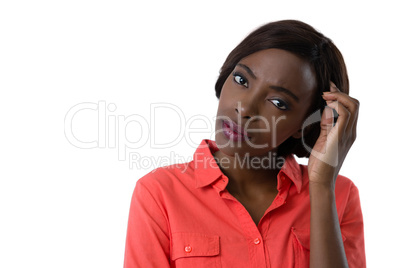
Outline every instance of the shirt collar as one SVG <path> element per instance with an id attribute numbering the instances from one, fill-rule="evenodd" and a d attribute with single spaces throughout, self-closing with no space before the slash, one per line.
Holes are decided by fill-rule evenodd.
<path id="1" fill-rule="evenodd" d="M 302 170 L 299 163 L 294 158 L 293 154 L 289 154 L 285 159 L 285 162 L 280 171 L 278 174 L 278 189 L 280 188 L 283 182 L 282 178 L 291 180 L 295 185 L 298 193 L 300 193 L 302 187 L 303 177 Z"/>
<path id="2" fill-rule="evenodd" d="M 196 188 L 200 188 L 211 184 L 222 176 L 223 174 L 215 160 L 213 153 L 219 150 L 214 140 L 203 139 L 200 144 L 193 156 L 193 161 L 195 173 L 196 184 Z M 284 183 L 284 180 L 288 180 L 292 181 L 295 185 L 298 193 L 300 193 L 302 186 L 302 170 L 300 166 L 297 162 L 292 154 L 290 154 L 285 158 L 285 162 L 278 174 L 278 191 Z"/>
<path id="3" fill-rule="evenodd" d="M 196 179 L 196 188 L 203 187 L 210 184 L 219 178 L 223 175 L 213 155 L 213 153 L 219 150 L 215 142 L 211 140 L 205 139 L 201 141 L 201 142 L 193 156 L 193 161 Z"/>

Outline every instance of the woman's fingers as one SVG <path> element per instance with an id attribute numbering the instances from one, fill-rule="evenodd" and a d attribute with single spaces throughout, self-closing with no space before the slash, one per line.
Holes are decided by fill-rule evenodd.
<path id="1" fill-rule="evenodd" d="M 343 104 L 338 101 L 329 101 L 331 102 L 327 102 L 327 106 L 335 110 L 338 114 L 338 118 L 334 128 L 339 134 L 343 136 L 348 131 L 350 120 L 351 122 L 351 114 L 347 109 L 347 108 L 342 105 Z"/>
<path id="2" fill-rule="evenodd" d="M 327 137 L 334 126 L 334 116 L 333 109 L 327 106 L 326 106 L 322 113 L 320 125 L 321 129 L 321 135 Z"/>
<path id="3" fill-rule="evenodd" d="M 323 98 L 326 100 L 328 106 L 336 110 L 339 115 L 338 118 L 337 125 L 339 122 L 339 130 L 344 130 L 339 134 L 343 134 L 346 132 L 350 132 L 352 135 L 352 139 L 354 140 L 356 136 L 356 130 L 358 114 L 359 106 L 359 101 L 351 97 L 344 93 L 340 92 L 338 88 L 331 82 L 330 92 L 324 92 Z"/>
<path id="4" fill-rule="evenodd" d="M 356 112 L 358 110 L 359 106 L 359 102 L 355 99 L 352 98 L 346 94 L 341 92 L 324 92 L 324 94 L 323 96 L 326 101 L 338 101 L 349 110 L 352 114 Z"/>
<path id="5" fill-rule="evenodd" d="M 335 84 L 331 81 L 330 84 L 330 92 L 340 92 L 340 91 Z"/>
<path id="6" fill-rule="evenodd" d="M 356 137 L 356 133 L 358 117 L 359 113 L 360 103 L 357 99 L 353 98 L 351 98 L 355 103 L 357 106 L 357 108 L 355 110 L 355 119 L 353 123 L 353 128 L 354 140 Z"/>
<path id="7" fill-rule="evenodd" d="M 334 101 L 338 101 L 340 103 L 349 111 L 352 116 L 356 119 L 358 114 L 359 104 L 358 100 L 352 98 L 346 94 L 341 92 L 328 92 L 323 95 L 324 99 L 328 102 Z"/>
<path id="8" fill-rule="evenodd" d="M 358 111 L 359 105 L 359 101 L 342 92 L 338 91 L 340 90 L 334 87 L 331 87 L 331 91 L 329 92 L 324 92 L 324 99 L 327 101 L 339 101 L 344 106 L 353 114 Z"/>

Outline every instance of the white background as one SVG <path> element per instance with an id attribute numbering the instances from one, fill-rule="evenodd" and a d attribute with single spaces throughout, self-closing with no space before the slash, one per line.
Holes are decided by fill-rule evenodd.
<path id="1" fill-rule="evenodd" d="M 113 148 L 113 142 L 124 144 L 127 135 L 132 142 L 146 141 L 142 147 L 135 149 L 126 148 L 126 153 L 136 153 L 144 158 L 166 159 L 172 151 L 186 160 L 191 159 L 195 146 L 209 134 L 192 135 L 193 147 L 184 138 L 171 149 L 151 149 L 151 138 L 162 143 L 171 140 L 179 134 L 178 128 L 188 129 L 173 110 L 159 110 L 153 123 L 157 134 L 152 135 L 138 123 L 123 124 L 132 115 L 141 116 L 150 124 L 150 103 L 165 102 L 177 106 L 185 115 L 185 120 L 201 114 L 213 122 L 218 102 L 215 96 L 214 84 L 221 66 L 228 53 L 252 30 L 264 23 L 281 19 L 297 19 L 307 22 L 332 39 L 342 52 L 347 64 L 351 85 L 350 94 L 361 102 L 357 139 L 340 173 L 352 179 L 359 188 L 365 224 L 367 267 L 393 267 L 400 262 L 400 242 L 402 238 L 399 219 L 401 189 L 400 138 L 401 57 L 400 12 L 394 1 L 331 1 L 203 1 L 198 3 L 173 1 L 15 1 L 1 1 L 0 8 L 0 155 L 0 267 L 122 267 L 128 214 L 131 196 L 136 180 L 156 167 L 143 160 L 142 168 L 130 167 L 130 161 L 118 158 L 123 149 Z M 104 104 L 113 109 L 105 111 L 110 121 L 101 120 L 101 133 L 117 133 L 115 138 L 109 135 L 102 148 L 84 149 L 73 146 L 65 136 L 65 118 L 71 108 L 80 103 Z M 82 141 L 98 140 L 98 110 L 87 110 L 76 114 L 72 126 L 75 137 Z M 107 122 L 122 120 L 120 129 Z"/>

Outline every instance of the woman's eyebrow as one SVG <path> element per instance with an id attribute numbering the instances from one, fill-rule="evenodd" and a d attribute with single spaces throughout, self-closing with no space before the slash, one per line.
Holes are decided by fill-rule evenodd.
<path id="1" fill-rule="evenodd" d="M 279 92 L 282 92 L 288 95 L 294 99 L 295 101 L 299 102 L 299 99 L 294 93 L 287 89 L 280 86 L 274 86 L 272 85 L 268 87 L 270 87 L 270 88 L 275 90 Z"/>
<path id="2" fill-rule="evenodd" d="M 250 68 L 246 65 L 239 63 L 236 65 L 239 66 L 246 70 L 246 71 L 253 79 L 257 79 L 255 75 Z"/>
<path id="3" fill-rule="evenodd" d="M 283 87 L 279 86 L 275 86 L 271 85 L 270 88 L 276 90 L 276 91 L 284 93 L 288 95 L 298 102 L 299 102 L 299 98 L 291 91 Z M 253 79 L 257 79 L 255 75 L 250 68 L 246 65 L 239 63 L 238 62 L 237 66 L 242 67 Z"/>

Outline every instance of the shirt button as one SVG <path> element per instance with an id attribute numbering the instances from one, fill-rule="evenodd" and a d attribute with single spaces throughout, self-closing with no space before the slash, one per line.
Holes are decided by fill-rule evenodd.
<path id="1" fill-rule="evenodd" d="M 192 251 L 192 247 L 190 246 L 186 246 L 185 248 L 185 252 L 188 253 L 190 253 Z"/>
<path id="2" fill-rule="evenodd" d="M 254 241 L 255 246 L 256 245 L 260 244 L 261 240 L 258 238 L 257 237 Z"/>

